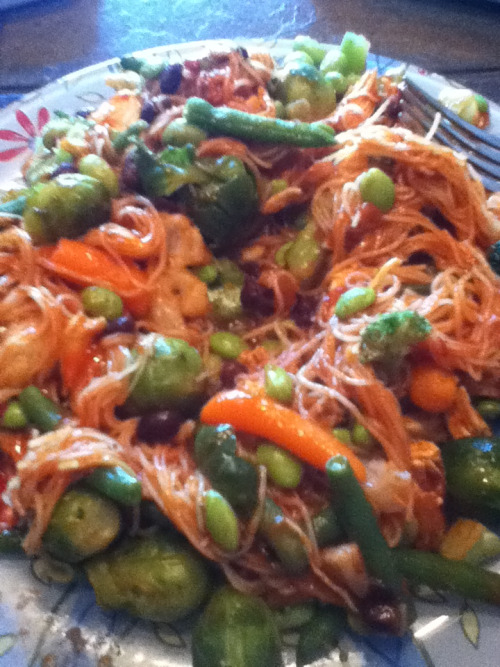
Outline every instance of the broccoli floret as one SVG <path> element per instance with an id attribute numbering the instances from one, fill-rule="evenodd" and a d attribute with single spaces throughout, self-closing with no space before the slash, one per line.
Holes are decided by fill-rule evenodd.
<path id="1" fill-rule="evenodd" d="M 487 254 L 487 258 L 490 265 L 494 272 L 500 275 L 500 241 L 498 241 L 491 245 Z"/>
<path id="2" fill-rule="evenodd" d="M 360 352 L 359 356 L 362 363 L 372 362 L 376 361 L 391 364 L 398 361 L 406 355 L 412 346 L 427 338 L 431 331 L 431 326 L 427 319 L 415 312 L 407 310 L 408 311 L 381 314 L 363 330 L 361 337 Z"/>

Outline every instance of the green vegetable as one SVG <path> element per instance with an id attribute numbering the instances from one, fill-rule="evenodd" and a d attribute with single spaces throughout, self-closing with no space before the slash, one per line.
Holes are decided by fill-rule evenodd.
<path id="1" fill-rule="evenodd" d="M 304 602 L 285 606 L 274 610 L 274 617 L 278 628 L 280 632 L 294 630 L 303 626 L 310 621 L 314 614 L 315 610 L 314 604 L 311 602 Z"/>
<path id="2" fill-rule="evenodd" d="M 444 106 L 458 115 L 464 120 L 472 124 L 476 122 L 478 111 L 479 113 L 478 103 L 474 94 L 470 90 L 462 88 L 456 88 L 452 86 L 447 86 L 442 89 L 439 94 L 438 101 Z"/>
<path id="3" fill-rule="evenodd" d="M 244 285 L 244 274 L 243 272 L 236 263 L 227 258 L 217 259 L 215 265 L 217 269 L 220 282 L 224 285 L 231 284 L 240 287 Z"/>
<path id="4" fill-rule="evenodd" d="M 293 400 L 294 385 L 291 377 L 283 368 L 271 364 L 267 364 L 264 369 L 265 373 L 265 389 L 268 396 L 276 400 L 286 404 L 291 403 Z"/>
<path id="5" fill-rule="evenodd" d="M 142 141 L 136 140 L 136 148 L 134 154 L 134 160 L 142 187 L 146 195 L 153 197 L 169 196 L 187 184 L 205 183 L 210 181 L 210 177 L 194 163 L 194 154 L 192 145 L 181 148 L 175 147 L 169 147 L 158 155 L 149 150 Z"/>
<path id="6" fill-rule="evenodd" d="M 66 492 L 55 506 L 50 522 L 43 537 L 43 545 L 54 557 L 64 562 L 76 563 L 104 550 L 115 540 L 120 530 L 120 513 L 114 503 L 90 490 L 78 489 L 73 489 Z"/>
<path id="7" fill-rule="evenodd" d="M 286 250 L 285 257 L 286 264 L 291 273 L 299 280 L 304 280 L 311 277 L 314 273 L 320 254 L 320 247 L 313 235 L 310 228 L 306 227 L 304 230 L 300 231 L 290 247 Z"/>
<path id="8" fill-rule="evenodd" d="M 427 319 L 415 312 L 407 310 L 398 312 L 386 313 L 380 315 L 361 332 L 360 359 L 362 363 L 376 362 L 396 363 L 407 354 L 412 346 L 424 340 L 430 335 L 432 328 Z"/>
<path id="9" fill-rule="evenodd" d="M 326 465 L 326 470 L 335 500 L 339 521 L 350 539 L 358 544 L 368 572 L 380 580 L 391 590 L 399 590 L 401 586 L 401 578 L 395 569 L 392 560 L 392 553 L 379 528 L 373 510 L 356 478 L 348 461 L 344 456 L 338 455 L 331 458 Z"/>
<path id="10" fill-rule="evenodd" d="M 100 467 L 95 469 L 85 480 L 86 484 L 121 505 L 128 506 L 137 506 L 141 501 L 141 493 L 142 495 L 141 483 L 130 468 L 118 466 L 111 467 Z"/>
<path id="11" fill-rule="evenodd" d="M 214 488 L 227 500 L 237 513 L 246 517 L 251 515 L 255 508 L 257 501 L 258 479 L 257 472 L 252 464 L 238 456 L 226 453 L 222 448 L 218 448 L 203 464 L 204 471 Z"/>
<path id="12" fill-rule="evenodd" d="M 93 154 L 88 154 L 80 159 L 78 165 L 78 169 L 81 174 L 95 178 L 98 181 L 106 188 L 111 198 L 119 196 L 119 184 L 117 175 L 106 161 L 97 155 Z"/>
<path id="13" fill-rule="evenodd" d="M 8 405 L 3 415 L 1 425 L 5 428 L 12 430 L 23 429 L 27 426 L 28 422 L 27 418 L 20 403 L 17 401 L 11 401 Z"/>
<path id="14" fill-rule="evenodd" d="M 483 418 L 487 420 L 491 420 L 496 419 L 500 417 L 500 401 L 493 399 L 482 399 L 476 404 L 476 409 Z"/>
<path id="15" fill-rule="evenodd" d="M 335 71 L 331 71 L 325 74 L 325 79 L 332 87 L 337 94 L 342 95 L 346 92 L 349 85 L 347 79 L 344 75 L 339 72 Z"/>
<path id="16" fill-rule="evenodd" d="M 197 350 L 181 339 L 158 337 L 155 341 L 153 348 L 153 355 L 147 359 L 136 373 L 132 381 L 131 392 L 127 403 L 129 408 L 138 413 L 143 413 L 147 411 L 159 410 L 190 405 L 200 394 L 203 386 L 200 377 L 202 369 L 202 360 Z"/>
<path id="17" fill-rule="evenodd" d="M 309 65 L 313 66 L 314 62 L 310 55 L 308 55 L 305 51 L 301 50 L 295 50 L 286 54 L 283 60 L 283 64 L 285 68 L 288 66 L 293 66 L 300 62 L 306 63 Z"/>
<path id="18" fill-rule="evenodd" d="M 236 359 L 244 350 L 248 349 L 248 346 L 241 337 L 230 332 L 216 332 L 210 336 L 209 341 L 211 351 L 225 359 Z"/>
<path id="19" fill-rule="evenodd" d="M 375 445 L 376 441 L 368 430 L 361 423 L 355 423 L 351 431 L 352 443 L 366 450 L 370 449 Z"/>
<path id="20" fill-rule="evenodd" d="M 207 134 L 202 130 L 194 125 L 188 124 L 184 118 L 177 118 L 170 122 L 166 127 L 163 133 L 162 138 L 163 144 L 180 147 L 190 144 L 197 146 L 207 138 Z"/>
<path id="21" fill-rule="evenodd" d="M 323 547 L 339 543 L 345 536 L 344 531 L 341 526 L 336 511 L 332 505 L 329 505 L 312 518 L 312 522 L 317 543 L 319 547 Z"/>
<path id="22" fill-rule="evenodd" d="M 125 55 L 120 60 L 120 65 L 125 70 L 133 71 L 147 79 L 152 79 L 157 77 L 165 68 L 165 62 L 161 60 L 149 60 L 131 55 Z"/>
<path id="23" fill-rule="evenodd" d="M 60 407 L 43 394 L 37 387 L 30 385 L 23 390 L 19 395 L 18 399 L 22 409 L 29 422 L 41 431 L 46 432 L 54 430 L 59 424 L 62 418 Z"/>
<path id="24" fill-rule="evenodd" d="M 354 287 L 341 295 L 336 304 L 334 313 L 341 320 L 347 319 L 351 316 L 367 308 L 375 302 L 376 298 L 376 291 L 369 287 L 364 288 L 360 287 Z"/>
<path id="25" fill-rule="evenodd" d="M 212 264 L 213 265 L 207 265 L 200 268 L 196 271 L 196 275 L 200 280 L 208 285 L 213 285 L 217 281 L 218 277 L 218 272 L 216 266 Z"/>
<path id="26" fill-rule="evenodd" d="M 24 552 L 22 546 L 22 538 L 21 534 L 14 530 L 2 530 L 0 533 L 0 555 L 13 554 L 23 554 Z"/>
<path id="27" fill-rule="evenodd" d="M 277 265 L 285 268 L 287 264 L 286 259 L 286 254 L 293 244 L 293 242 L 291 241 L 282 245 L 276 252 L 274 258 Z"/>
<path id="28" fill-rule="evenodd" d="M 481 113 L 487 113 L 489 109 L 489 104 L 487 100 L 481 95 L 479 94 L 474 95 L 478 110 Z"/>
<path id="29" fill-rule="evenodd" d="M 352 73 L 359 74 L 363 72 L 366 66 L 366 59 L 370 45 L 370 44 L 363 35 L 358 35 L 351 32 L 346 32 L 341 43 L 340 49 L 347 59 L 347 65 L 348 73 Z"/>
<path id="30" fill-rule="evenodd" d="M 246 169 L 242 161 L 229 155 L 217 159 L 205 158 L 195 161 L 196 174 L 201 174 L 203 178 L 192 179 L 193 184 L 182 192 L 188 213 L 201 232 L 206 243 L 216 251 L 229 246 L 233 247 L 248 238 L 253 231 L 258 210 L 258 198 L 254 177 Z"/>
<path id="31" fill-rule="evenodd" d="M 272 196 L 281 192 L 285 190 L 288 186 L 288 182 L 284 179 L 273 179 L 269 185 L 270 195 Z"/>
<path id="32" fill-rule="evenodd" d="M 358 181 L 360 194 L 364 202 L 373 203 L 381 212 L 386 213 L 393 207 L 395 199 L 395 185 L 391 178 L 379 168 L 374 167 L 360 175 Z"/>
<path id="33" fill-rule="evenodd" d="M 281 508 L 269 498 L 266 497 L 263 516 L 259 528 L 259 533 L 266 541 L 272 549 L 286 572 L 292 575 L 298 575 L 304 572 L 309 566 L 309 559 L 305 548 L 299 536 L 287 522 Z"/>
<path id="34" fill-rule="evenodd" d="M 283 120 L 264 117 L 229 108 L 216 108 L 200 98 L 189 98 L 184 108 L 184 117 L 188 123 L 196 125 L 210 134 L 220 134 L 248 140 L 275 143 L 281 143 L 303 147 L 323 147 L 333 145 L 335 141 L 333 129 L 326 125 L 320 124 L 305 124 L 289 122 Z"/>
<path id="35" fill-rule="evenodd" d="M 103 317 L 107 320 L 112 320 L 121 316 L 123 312 L 123 303 L 121 298 L 114 292 L 106 288 L 97 286 L 92 286 L 84 289 L 81 294 L 82 304 L 86 314 L 92 317 Z"/>
<path id="36" fill-rule="evenodd" d="M 351 431 L 347 428 L 336 428 L 332 429 L 332 434 L 344 444 L 351 445 L 352 443 Z"/>
<path id="37" fill-rule="evenodd" d="M 305 100 L 310 103 L 310 113 L 312 117 L 323 118 L 332 113 L 336 105 L 336 95 L 334 87 L 328 79 L 314 67 L 301 62 L 290 67 L 284 83 L 287 104 Z"/>
<path id="38" fill-rule="evenodd" d="M 124 150 L 129 145 L 136 142 L 140 134 L 148 128 L 148 123 L 144 120 L 137 120 L 124 130 L 113 135 L 112 145 L 115 150 L 119 152 Z"/>
<path id="39" fill-rule="evenodd" d="M 295 489 L 300 482 L 302 474 L 302 464 L 295 458 L 282 449 L 272 444 L 264 444 L 257 447 L 256 457 L 259 464 L 264 466 L 267 470 L 268 475 L 275 484 L 283 488 Z"/>
<path id="40" fill-rule="evenodd" d="M 410 583 L 419 585 L 423 584 L 435 590 L 450 591 L 466 598 L 481 600 L 495 604 L 500 604 L 500 575 L 464 561 L 453 561 L 432 553 L 414 550 L 396 549 L 392 551 L 394 564 L 398 570 Z"/>
<path id="41" fill-rule="evenodd" d="M 256 597 L 242 594 L 226 586 L 215 593 L 202 614 L 193 632 L 192 643 L 193 667 L 282 667 L 281 646 L 279 635 L 272 612 L 262 600 Z"/>
<path id="42" fill-rule="evenodd" d="M 326 54 L 326 49 L 319 44 L 319 42 L 307 36 L 299 35 L 295 37 L 293 45 L 293 51 L 301 51 L 308 55 L 311 60 L 313 61 L 314 65 L 319 66 Z"/>
<path id="43" fill-rule="evenodd" d="M 57 170 L 62 163 L 73 164 L 73 156 L 68 152 L 58 147 L 49 150 L 36 151 L 25 174 L 25 180 L 30 187 L 42 181 L 48 181 Z"/>
<path id="44" fill-rule="evenodd" d="M 81 117 L 75 117 L 67 115 L 63 117 L 59 116 L 52 119 L 44 126 L 42 136 L 42 143 L 45 148 L 52 149 L 56 147 L 59 140 L 66 137 L 70 143 L 76 142 L 82 145 L 86 133 L 93 123 Z"/>
<path id="45" fill-rule="evenodd" d="M 0 215 L 22 215 L 25 208 L 27 199 L 26 195 L 22 194 L 15 198 L 4 202 L 0 203 Z"/>
<path id="46" fill-rule="evenodd" d="M 24 226 L 35 243 L 52 243 L 61 238 L 72 238 L 82 235 L 91 228 L 99 225 L 108 219 L 110 208 L 110 196 L 108 190 L 97 179 L 81 174 L 61 174 L 49 182 L 35 186 L 28 196 L 24 213 Z"/>
<path id="47" fill-rule="evenodd" d="M 87 575 L 95 593 L 98 604 L 106 609 L 113 609 L 126 611 L 138 617 L 155 621 L 170 622 L 183 618 L 199 607 L 206 598 L 209 588 L 209 582 L 207 568 L 204 560 L 184 542 L 156 532 L 156 534 L 140 537 L 132 538 L 113 551 L 92 559 L 86 566 Z"/>
<path id="48" fill-rule="evenodd" d="M 217 545 L 226 551 L 233 552 L 237 550 L 239 541 L 239 534 L 238 521 L 235 514 L 227 500 L 221 494 L 214 490 L 209 490 L 204 494 L 205 516 L 205 522 L 207 530 Z"/>
<path id="49" fill-rule="evenodd" d="M 346 616 L 345 610 L 337 607 L 325 607 L 317 610 L 310 621 L 302 628 L 297 646 L 297 656 L 296 661 L 297 667 L 303 667 L 312 663 L 321 658 L 327 657 L 328 653 L 337 646 L 340 639 L 344 633 L 347 627 Z"/>
<path id="50" fill-rule="evenodd" d="M 195 459 L 199 468 L 205 473 L 207 469 L 207 462 L 214 452 L 222 452 L 233 457 L 236 453 L 237 441 L 233 428 L 227 424 L 220 424 L 217 426 L 212 426 L 204 425 L 199 428 L 196 434 L 194 444 Z"/>
<path id="51" fill-rule="evenodd" d="M 491 245 L 487 253 L 487 259 L 492 269 L 496 274 L 500 275 L 500 240 Z"/>
<path id="52" fill-rule="evenodd" d="M 444 443 L 441 449 L 446 476 L 447 490 L 451 497 L 460 502 L 469 505 L 496 510 L 500 510 L 500 437 L 487 437 L 465 438 Z"/>
<path id="53" fill-rule="evenodd" d="M 320 71 L 326 74 L 331 72 L 338 73 L 342 75 L 347 75 L 349 72 L 348 60 L 345 54 L 336 50 L 330 50 L 325 55 L 320 66 Z"/>
<path id="54" fill-rule="evenodd" d="M 209 290 L 208 295 L 215 317 L 221 320 L 226 321 L 234 320 L 242 316 L 243 312 L 241 301 L 241 287 L 228 283 L 219 288 Z"/>

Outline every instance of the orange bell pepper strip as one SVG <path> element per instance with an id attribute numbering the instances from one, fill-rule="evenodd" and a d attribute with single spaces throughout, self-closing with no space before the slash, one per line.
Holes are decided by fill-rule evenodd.
<path id="1" fill-rule="evenodd" d="M 132 232 L 122 234 L 111 232 L 105 225 L 100 228 L 91 230 L 84 236 L 84 241 L 90 245 L 94 246 L 109 247 L 119 255 L 123 257 L 131 258 L 137 260 L 145 260 L 152 256 L 157 250 L 150 235 L 142 237 Z"/>
<path id="2" fill-rule="evenodd" d="M 114 291 L 123 298 L 126 305 L 134 316 L 143 316 L 148 312 L 150 307 L 151 293 L 146 284 L 147 276 L 132 263 L 127 263 L 125 267 L 114 261 L 108 253 L 80 241 L 61 239 L 53 250 L 40 253 L 46 267 L 69 281 L 78 285 L 96 285 L 106 287 Z"/>
<path id="3" fill-rule="evenodd" d="M 96 349 L 92 339 L 103 330 L 105 323 L 102 319 L 90 319 L 79 313 L 71 319 L 66 329 L 59 360 L 62 380 L 65 388 L 72 392 L 84 385 L 90 374 L 89 369 L 96 370 L 94 359 L 96 355 Z"/>
<path id="4" fill-rule="evenodd" d="M 317 423 L 305 419 L 289 408 L 263 396 L 251 396 L 240 391 L 235 390 L 217 394 L 205 404 L 200 414 L 201 421 L 208 424 L 228 423 L 236 429 L 249 434 L 265 438 L 280 446 L 307 463 L 324 472 L 327 461 L 333 456 L 340 454 L 347 458 L 359 483 L 366 482 L 366 471 L 362 462 L 350 449 Z"/>

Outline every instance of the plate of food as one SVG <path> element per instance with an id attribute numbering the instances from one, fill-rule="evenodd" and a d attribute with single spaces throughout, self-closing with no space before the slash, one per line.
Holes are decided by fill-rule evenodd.
<path id="1" fill-rule="evenodd" d="M 460 155 L 402 127 L 398 110 L 401 66 L 369 55 L 367 40 L 348 32 L 339 47 L 321 45 L 311 39 L 214 41 L 163 47 L 108 61 L 60 79 L 0 112 L 0 493 L 0 667 L 174 665 L 250 667 L 332 664 L 410 667 L 497 663 L 500 581 L 495 564 L 500 548 L 494 524 L 500 501 L 497 424 L 500 417 L 500 204 Z M 468 121 L 499 131 L 500 110 L 470 91 L 466 105 Z M 428 89 L 438 96 L 450 82 L 411 68 Z"/>

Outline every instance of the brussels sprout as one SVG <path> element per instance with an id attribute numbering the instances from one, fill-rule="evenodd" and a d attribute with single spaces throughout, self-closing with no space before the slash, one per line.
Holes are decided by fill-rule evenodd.
<path id="1" fill-rule="evenodd" d="M 78 167 L 80 173 L 94 178 L 104 185 L 111 197 L 117 197 L 119 193 L 119 184 L 117 175 L 106 161 L 98 155 L 90 154 L 81 158 L 79 162 Z"/>
<path id="2" fill-rule="evenodd" d="M 256 597 L 245 595 L 229 588 L 223 588 L 214 595 L 205 609 L 194 630 L 192 646 L 194 667 L 281 667 L 282 661 L 279 633 L 272 613 L 263 601 Z"/>
<path id="3" fill-rule="evenodd" d="M 77 563 L 106 549 L 117 536 L 120 530 L 120 514 L 115 504 L 109 500 L 89 490 L 79 489 L 72 489 L 65 493 L 55 506 L 51 519 L 43 538 L 43 545 L 54 557 L 64 562 Z"/>
<path id="4" fill-rule="evenodd" d="M 154 355 L 147 359 L 132 381 L 132 388 L 127 406 L 137 413 L 187 406 L 201 393 L 202 385 L 199 377 L 202 369 L 202 360 L 197 350 L 181 339 L 159 337 L 154 344 Z"/>
<path id="5" fill-rule="evenodd" d="M 81 174 L 61 174 L 48 183 L 36 185 L 28 196 L 24 216 L 24 224 L 26 229 L 35 243 L 52 243 L 61 238 L 72 238 L 84 234 L 87 230 L 104 222 L 108 217 L 110 210 L 110 196 L 108 191 L 97 179 Z"/>
<path id="6" fill-rule="evenodd" d="M 151 535 L 133 538 L 115 550 L 92 559 L 86 566 L 86 572 L 95 593 L 98 604 L 107 609 L 116 609 L 126 611 L 138 617 L 155 621 L 170 622 L 183 618 L 199 607 L 206 597 L 209 589 L 209 581 L 207 567 L 203 559 L 186 544 L 178 539 L 158 533 Z"/>

